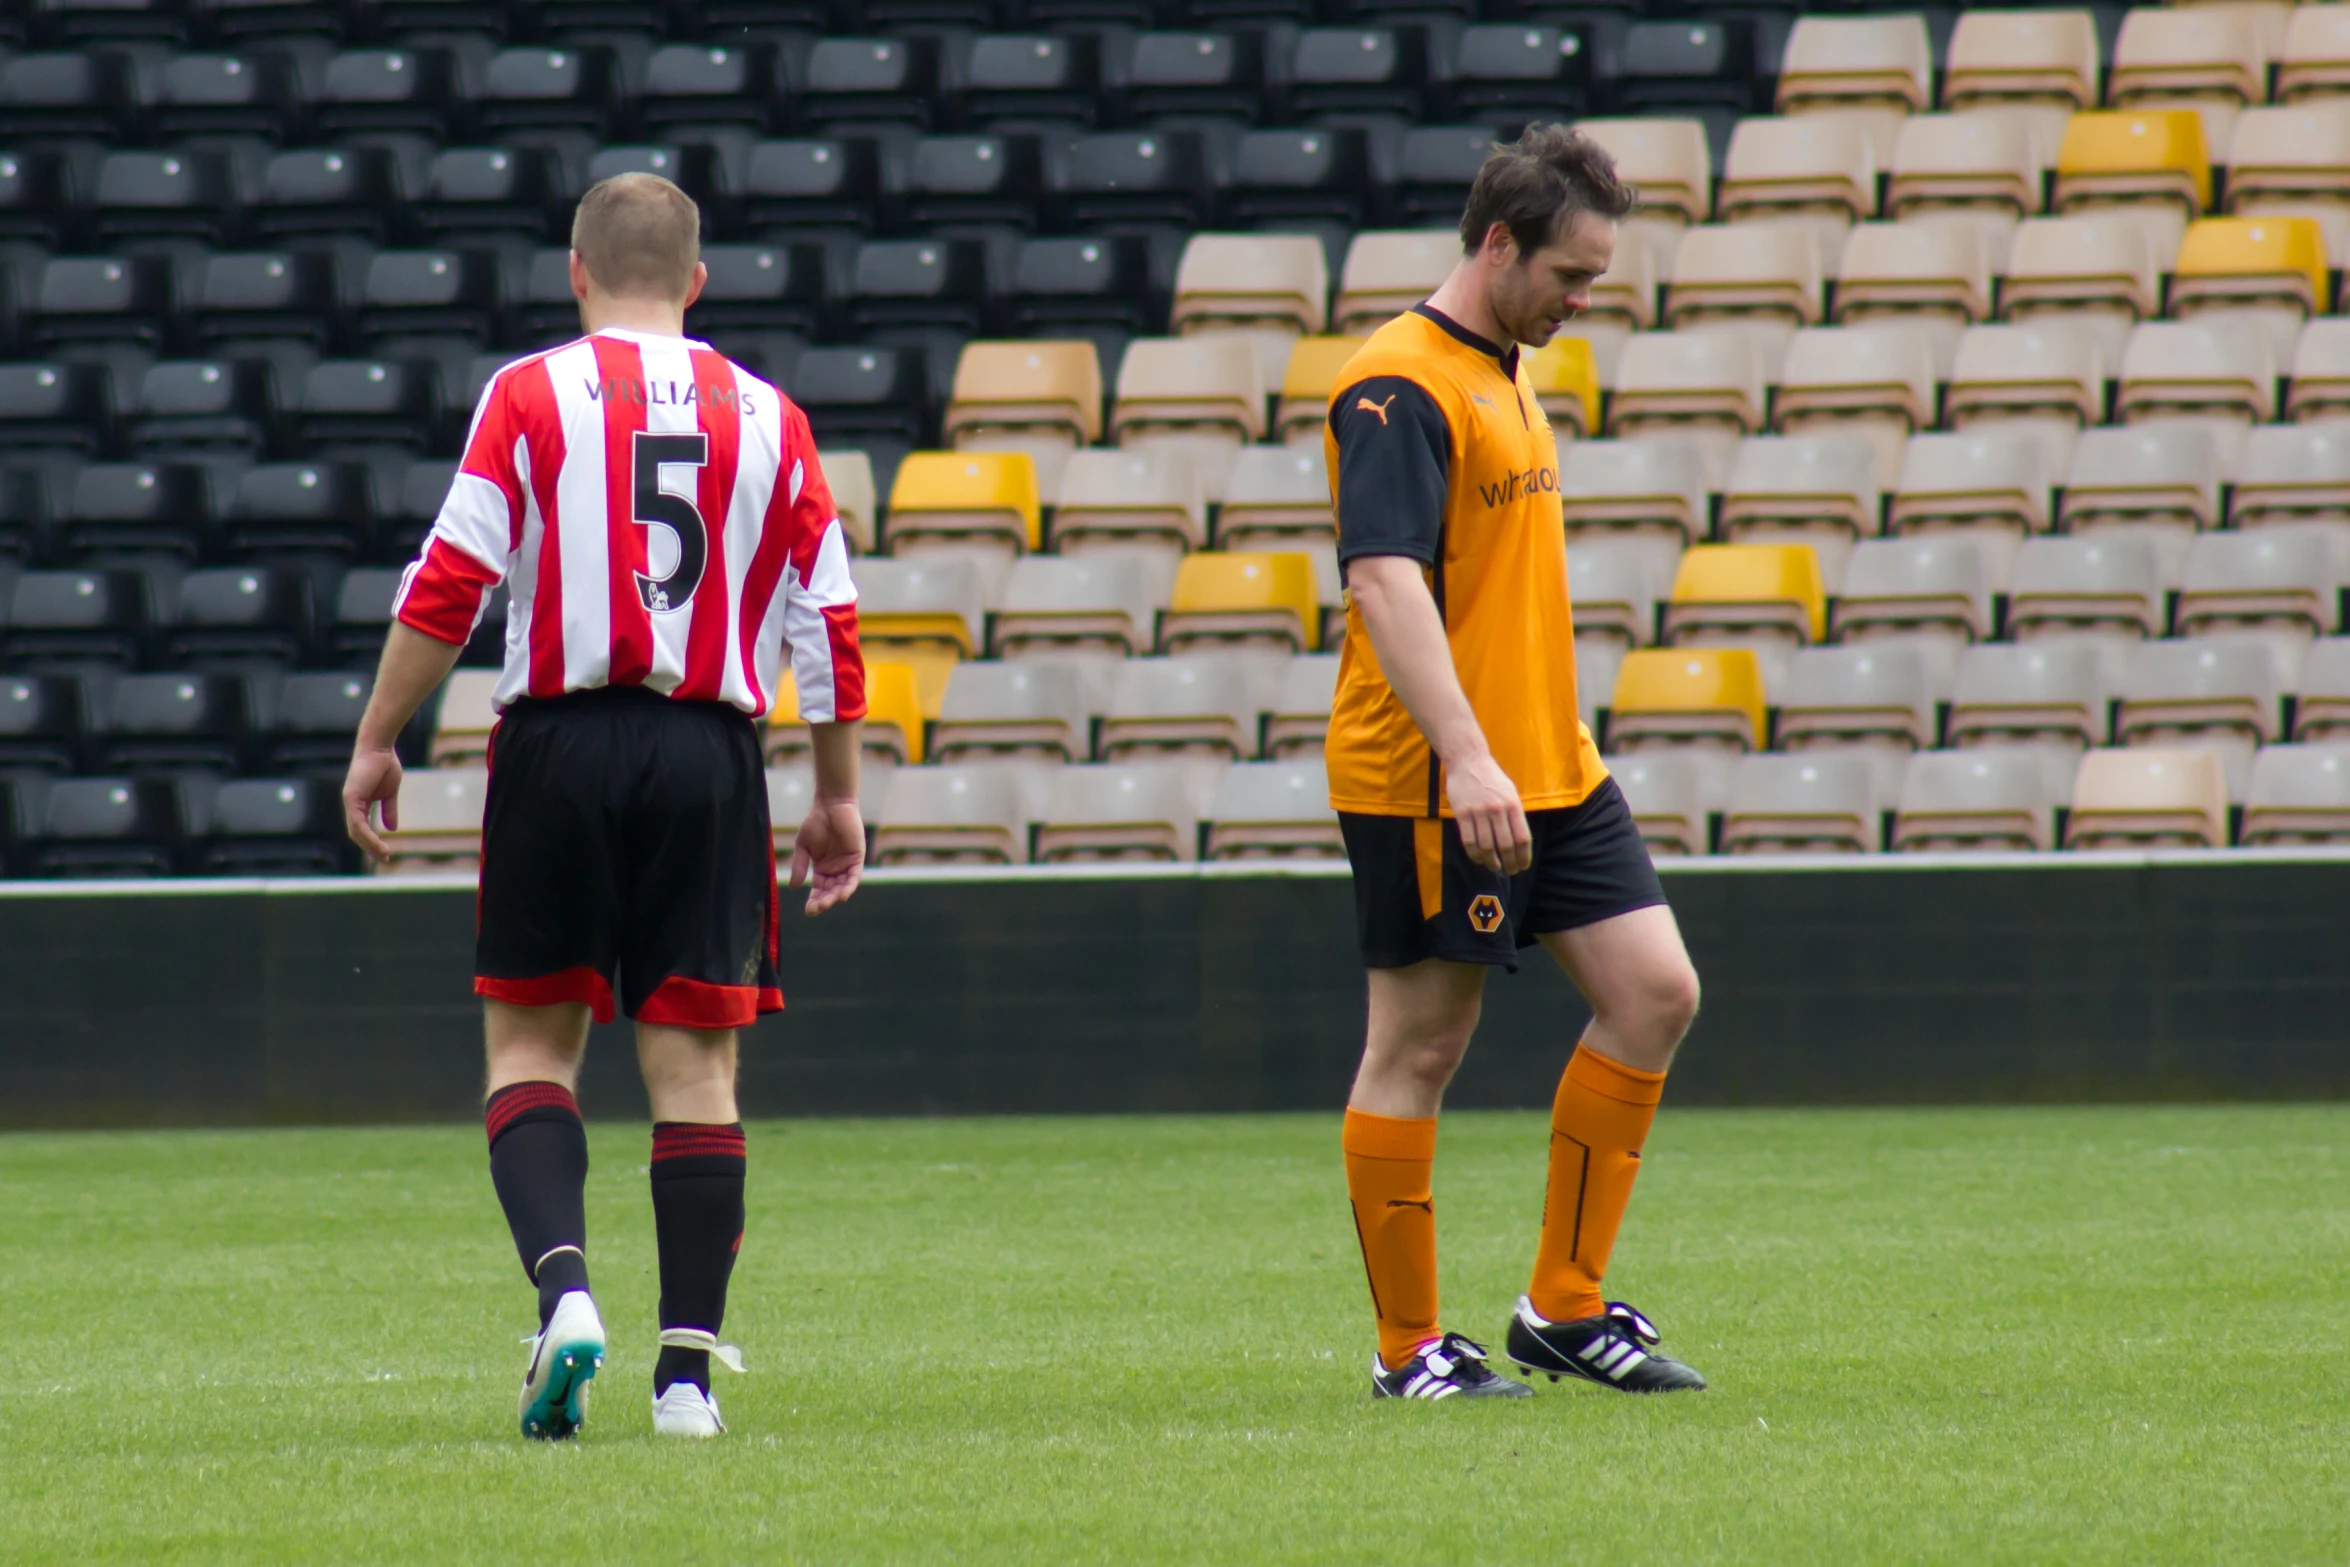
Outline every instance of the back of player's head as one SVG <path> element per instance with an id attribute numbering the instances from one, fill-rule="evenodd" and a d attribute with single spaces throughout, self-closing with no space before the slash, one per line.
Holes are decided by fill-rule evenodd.
<path id="1" fill-rule="evenodd" d="M 652 174 L 633 172 L 610 177 L 593 186 L 580 201 L 572 226 L 571 243 L 598 289 L 610 296 L 682 301 L 690 290 L 699 257 L 699 214 L 697 204 L 672 182 Z"/>
<path id="2" fill-rule="evenodd" d="M 1506 225 L 1523 260 L 1559 237 L 1579 214 L 1588 213 L 1614 221 L 1629 215 L 1637 203 L 1637 191 L 1619 180 L 1613 158 L 1604 148 L 1564 125 L 1527 124 L 1517 142 L 1493 148 L 1472 183 L 1460 227 L 1465 253 L 1477 253 L 1494 223 Z"/>

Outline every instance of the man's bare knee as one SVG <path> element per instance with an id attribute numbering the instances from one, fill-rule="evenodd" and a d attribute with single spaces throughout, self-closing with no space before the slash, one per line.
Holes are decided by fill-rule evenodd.
<path id="1" fill-rule="evenodd" d="M 1639 1041 L 1656 1048 L 1670 1049 L 1681 1041 L 1694 1021 L 1700 1001 L 1699 979 L 1686 958 L 1676 955 L 1672 960 L 1657 963 L 1636 974 L 1622 976 L 1620 983 L 1610 986 L 1603 1006 L 1594 1012 L 1599 1023 L 1615 1036 Z"/>
<path id="2" fill-rule="evenodd" d="M 488 1093 L 518 1082 L 552 1081 L 574 1089 L 590 1022 L 589 1009 L 581 1003 L 561 1003 L 545 1006 L 524 1006 L 486 997 L 484 1001 L 485 1047 Z"/>

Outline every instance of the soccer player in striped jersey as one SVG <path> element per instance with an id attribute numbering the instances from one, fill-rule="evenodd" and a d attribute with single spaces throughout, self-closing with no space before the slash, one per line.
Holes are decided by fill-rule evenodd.
<path id="1" fill-rule="evenodd" d="M 395 829 L 401 772 L 393 740 L 454 665 L 495 587 L 506 586 L 510 605 L 483 835 L 475 986 L 485 1008 L 490 1172 L 540 1309 L 519 1411 L 525 1436 L 562 1439 L 577 1430 L 606 1339 L 589 1287 L 584 1209 L 587 1145 L 574 1093 L 590 1020 L 630 1015 L 654 1121 L 650 1171 L 660 1268 L 659 1349 L 652 1373 L 656 1433 L 707 1437 L 721 1432 L 709 1362 L 740 1363 L 718 1337 L 743 1223 L 745 1148 L 734 1094 L 738 1029 L 784 1005 L 777 978 L 780 906 L 757 729 L 785 661 L 814 740 L 817 800 L 799 831 L 790 876 L 814 916 L 854 894 L 865 843 L 857 802 L 863 673 L 845 539 L 803 414 L 774 388 L 683 333 L 684 312 L 704 284 L 696 204 L 665 179 L 626 173 L 589 190 L 575 214 L 570 269 L 586 335 L 503 368 L 485 390 L 446 502 L 405 581 L 343 793 L 348 832 L 373 857 L 389 856 L 372 814 Z"/>

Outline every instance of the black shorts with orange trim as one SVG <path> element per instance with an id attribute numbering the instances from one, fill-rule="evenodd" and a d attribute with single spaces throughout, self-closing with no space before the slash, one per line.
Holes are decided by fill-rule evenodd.
<path id="1" fill-rule="evenodd" d="M 728 704 L 673 701 L 648 690 L 624 686 L 513 702 L 494 731 L 485 815 L 476 958 L 476 994 L 524 1005 L 585 1002 L 602 1022 L 622 1011 L 639 1021 L 711 1029 L 741 1026 L 784 1005 L 776 972 L 779 910 L 767 802 L 756 731 L 749 717 Z"/>
<path id="2" fill-rule="evenodd" d="M 1367 968 L 1400 968 L 1431 958 L 1516 968 L 1516 954 L 1547 934 L 1571 930 L 1668 901 L 1619 787 L 1609 778 L 1577 806 L 1528 813 L 1533 863 L 1514 878 L 1480 867 L 1467 857 L 1454 820 L 1339 813 L 1342 832 L 1353 871 L 1359 940 Z"/>

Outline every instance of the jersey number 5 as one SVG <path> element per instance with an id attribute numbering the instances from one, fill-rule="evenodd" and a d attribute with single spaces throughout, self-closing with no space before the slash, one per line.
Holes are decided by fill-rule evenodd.
<path id="1" fill-rule="evenodd" d="M 651 560 L 651 527 L 658 526 L 670 529 L 677 542 L 676 560 L 668 575 L 656 578 L 637 571 L 636 583 L 646 608 L 657 613 L 686 607 L 698 587 L 706 565 L 708 546 L 706 524 L 694 502 L 659 489 L 659 470 L 662 463 L 701 467 L 709 461 L 707 433 L 665 434 L 634 432 L 632 459 L 633 521 L 647 530 L 647 563 Z"/>

